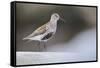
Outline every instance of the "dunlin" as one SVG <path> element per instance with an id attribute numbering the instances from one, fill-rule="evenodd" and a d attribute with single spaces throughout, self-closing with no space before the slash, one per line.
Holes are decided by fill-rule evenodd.
<path id="1" fill-rule="evenodd" d="M 40 44 L 40 42 L 46 42 L 52 38 L 56 32 L 57 26 L 57 21 L 60 19 L 64 20 L 58 15 L 60 14 L 57 13 L 53 13 L 51 16 L 50 20 L 45 24 L 41 26 L 34 31 L 29 35 L 26 37 L 22 39 L 25 40 L 29 40 L 33 41 L 31 40 L 39 41 L 39 46 Z M 46 50 L 46 46 L 44 44 L 44 46 Z"/>

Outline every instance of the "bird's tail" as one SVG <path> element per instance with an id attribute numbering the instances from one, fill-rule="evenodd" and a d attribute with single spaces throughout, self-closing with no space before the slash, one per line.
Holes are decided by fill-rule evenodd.
<path id="1" fill-rule="evenodd" d="M 27 40 L 29 38 L 26 37 L 21 40 Z"/>
<path id="2" fill-rule="evenodd" d="M 24 37 L 23 40 L 28 40 L 32 35 L 31 33 L 31 35 Z"/>
<path id="3" fill-rule="evenodd" d="M 32 40 L 29 39 L 25 37 L 26 38 L 21 39 L 24 40 L 28 40 L 26 42 L 28 43 L 32 41 Z"/>
<path id="4" fill-rule="evenodd" d="M 28 40 L 29 38 L 29 36 L 25 37 L 24 36 L 23 40 Z"/>
<path id="5" fill-rule="evenodd" d="M 29 38 L 24 38 L 21 40 L 27 40 Z"/>

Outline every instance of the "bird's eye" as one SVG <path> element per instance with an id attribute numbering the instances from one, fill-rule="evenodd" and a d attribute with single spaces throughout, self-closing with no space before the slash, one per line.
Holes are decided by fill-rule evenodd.
<path id="1" fill-rule="evenodd" d="M 58 17 L 58 15 L 55 15 L 55 17 Z"/>

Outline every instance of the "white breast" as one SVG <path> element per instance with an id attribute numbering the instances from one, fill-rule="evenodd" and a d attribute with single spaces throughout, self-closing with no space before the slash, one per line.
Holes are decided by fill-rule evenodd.
<path id="1" fill-rule="evenodd" d="M 51 22 L 53 23 L 48 23 L 47 27 L 47 31 L 50 32 L 54 32 L 55 34 L 57 27 L 57 22 Z"/>

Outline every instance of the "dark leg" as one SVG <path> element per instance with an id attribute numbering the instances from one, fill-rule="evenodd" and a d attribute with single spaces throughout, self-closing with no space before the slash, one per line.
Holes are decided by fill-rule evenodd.
<path id="1" fill-rule="evenodd" d="M 44 51 L 47 51 L 46 44 L 46 42 L 44 42 Z"/>

